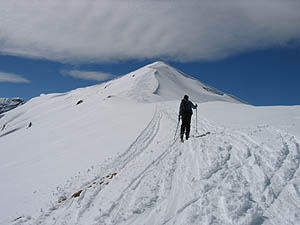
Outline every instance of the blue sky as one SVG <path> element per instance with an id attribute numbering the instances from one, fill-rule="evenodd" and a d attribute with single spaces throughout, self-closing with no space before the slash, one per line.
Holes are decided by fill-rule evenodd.
<path id="1" fill-rule="evenodd" d="M 299 92 L 300 76 L 300 50 L 284 49 L 271 49 L 273 50 L 258 51 L 237 55 L 221 60 L 205 62 L 198 62 L 182 63 L 171 61 L 166 61 L 167 63 L 200 80 L 223 91 L 234 95 L 254 105 L 300 105 L 300 96 Z M 49 60 L 29 59 L 21 57 L 9 56 L 0 55 L 0 71 L 9 73 L 18 74 L 31 82 L 25 83 L 0 82 L 0 97 L 14 97 L 18 96 L 28 100 L 43 93 L 55 93 L 68 91 L 79 87 L 83 87 L 100 83 L 103 81 L 86 80 L 69 76 L 63 75 L 62 71 L 67 70 L 97 71 L 104 72 L 117 76 L 125 74 L 136 69 L 159 59 L 143 60 L 139 61 L 135 60 L 110 63 L 98 63 L 74 65 L 67 63 L 61 63 Z"/>
<path id="2" fill-rule="evenodd" d="M 143 1 L 133 0 L 112 1 L 108 0 L 88 1 L 66 0 L 47 0 L 41 1 L 31 0 L 23 1 L 11 0 L 0 2 L 0 97 L 21 97 L 26 100 L 44 93 L 62 92 L 99 83 L 116 76 L 122 75 L 158 60 L 163 61 L 202 81 L 223 91 L 234 95 L 254 105 L 300 105 L 298 90 L 300 57 L 300 2 L 292 0 L 247 0 L 243 1 L 229 0 L 224 1 L 210 0 L 193 0 L 189 1 L 177 0 L 147 0 Z"/>

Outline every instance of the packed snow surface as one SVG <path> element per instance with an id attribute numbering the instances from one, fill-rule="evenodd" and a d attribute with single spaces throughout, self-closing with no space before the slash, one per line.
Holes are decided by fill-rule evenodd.
<path id="1" fill-rule="evenodd" d="M 0 224 L 126 224 L 130 225 L 181 224 L 251 225 L 264 224 L 299 224 L 300 212 L 300 106 L 288 107 L 256 107 L 245 104 L 236 99 L 185 75 L 164 63 L 158 62 L 101 85 L 76 90 L 62 94 L 42 95 L 7 113 L 0 120 L 0 127 L 5 124 L 5 128 L 0 133 L 0 191 L 1 195 L 0 208 Z M 192 118 L 192 137 L 183 143 L 175 136 L 180 99 L 186 92 L 198 107 Z"/>

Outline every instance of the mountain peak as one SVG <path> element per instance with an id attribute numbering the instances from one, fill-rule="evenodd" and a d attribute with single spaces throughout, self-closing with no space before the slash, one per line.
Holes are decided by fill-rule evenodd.
<path id="1" fill-rule="evenodd" d="M 156 62 L 146 65 L 146 67 L 162 66 L 171 66 L 166 63 L 162 61 L 156 61 Z"/>
<path id="2" fill-rule="evenodd" d="M 196 102 L 223 101 L 230 102 L 241 103 L 242 101 L 205 84 L 197 79 L 184 73 L 162 61 L 157 61 L 141 68 L 117 79 L 109 82 L 105 85 L 109 84 L 110 87 L 106 90 L 112 95 L 118 96 L 120 95 L 135 99 L 144 102 L 155 102 L 179 100 L 186 94 L 190 96 L 191 100 Z"/>

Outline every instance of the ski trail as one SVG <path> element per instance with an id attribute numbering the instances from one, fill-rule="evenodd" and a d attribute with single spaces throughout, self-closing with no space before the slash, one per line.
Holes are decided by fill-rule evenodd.
<path id="1" fill-rule="evenodd" d="M 284 222 L 284 218 L 275 218 L 282 213 L 269 215 L 270 207 L 277 207 L 277 210 L 285 210 L 288 214 L 288 210 L 278 205 L 283 203 L 288 205 L 292 212 L 299 212 L 299 196 L 298 187 L 293 183 L 299 175 L 299 145 L 295 137 L 286 134 L 284 138 L 280 131 L 269 128 L 264 129 L 258 128 L 259 133 L 265 133 L 268 137 L 273 136 L 271 140 L 276 140 L 277 143 L 271 146 L 267 146 L 254 140 L 248 136 L 240 132 L 230 131 L 215 134 L 196 141 L 192 140 L 190 150 L 194 151 L 198 148 L 201 154 L 200 162 L 194 163 L 196 168 L 200 165 L 206 165 L 200 169 L 201 173 L 200 178 L 198 178 L 199 184 L 195 185 L 199 189 L 193 193 L 199 193 L 196 197 L 191 199 L 182 205 L 176 212 L 176 216 L 165 222 L 165 224 L 180 224 L 185 222 L 189 224 L 257 224 L 274 224 L 269 221 L 279 221 L 275 224 L 293 224 L 299 213 L 292 215 L 290 220 Z M 289 198 L 280 196 L 281 193 L 286 193 L 288 189 L 292 189 L 287 195 L 293 195 L 295 200 L 292 205 L 286 200 Z M 274 202 L 279 202 L 277 206 L 273 206 Z M 215 150 L 220 151 L 211 154 Z M 261 162 L 268 162 L 266 165 Z M 267 157 L 272 157 L 268 161 Z M 258 136 L 254 135 L 258 140 Z"/>
<path id="2" fill-rule="evenodd" d="M 83 190 L 81 194 L 79 199 L 70 198 L 68 201 L 60 203 L 50 203 L 51 207 L 45 212 L 36 220 L 41 224 L 46 222 L 50 216 L 54 221 L 59 221 L 62 217 L 65 224 L 71 223 L 76 224 L 80 221 L 80 217 L 84 214 L 85 211 L 89 209 L 96 197 L 106 186 L 108 184 L 107 181 L 103 182 L 102 178 L 111 173 L 122 170 L 129 162 L 140 154 L 151 142 L 154 136 L 156 135 L 159 128 L 159 122 L 162 116 L 156 108 L 155 114 L 152 119 L 148 125 L 127 150 L 122 154 L 118 156 L 111 162 L 101 168 L 101 173 L 96 178 L 85 184 L 77 189 Z M 66 210 L 71 212 L 66 213 L 63 215 L 59 215 L 59 213 L 56 213 L 58 208 Z M 91 191 L 89 190 L 94 189 Z"/>
<path id="3" fill-rule="evenodd" d="M 164 143 L 164 151 L 157 149 L 157 145 L 152 143 L 155 136 L 156 136 L 159 129 L 162 113 L 157 110 L 152 120 L 147 127 L 130 147 L 126 152 L 116 158 L 115 161 L 110 164 L 110 168 L 114 168 L 113 171 L 117 171 L 118 174 L 115 179 L 122 183 L 122 186 L 115 185 L 113 192 L 120 193 L 115 196 L 119 196 L 107 210 L 105 213 L 102 213 L 99 220 L 103 220 L 103 218 L 110 217 L 113 212 L 119 207 L 120 203 L 119 203 L 124 197 L 124 195 L 128 196 L 127 192 L 131 189 L 146 176 L 147 172 L 152 170 L 150 169 L 160 163 L 173 148 L 175 142 L 169 143 Z M 46 223 L 48 218 L 58 221 L 63 217 L 66 224 L 72 220 L 72 224 L 80 224 L 81 217 L 88 211 L 95 201 L 99 198 L 107 197 L 109 195 L 102 194 L 107 188 L 109 186 L 102 186 L 94 187 L 93 191 L 88 188 L 84 189 L 81 194 L 79 199 L 71 199 L 64 203 L 60 208 L 67 209 L 68 213 L 60 215 L 57 211 L 55 206 L 51 213 L 47 212 L 38 219 L 39 223 Z M 166 138 L 162 137 L 157 141 L 159 142 Z M 98 184 L 94 179 L 90 182 Z M 156 154 L 151 154 L 154 150 Z M 151 142 L 153 146 L 149 147 Z M 148 157 L 149 153 L 152 157 Z M 108 192 L 112 192 L 111 188 Z M 145 162 L 146 158 L 148 162 Z"/>
<path id="4" fill-rule="evenodd" d="M 68 198 L 60 203 L 54 203 L 50 210 L 41 214 L 37 220 L 30 219 L 22 223 L 22 219 L 14 224 L 100 224 L 112 225 L 123 224 L 128 225 L 179 224 L 224 225 L 293 224 L 300 216 L 300 172 L 299 168 L 300 160 L 299 139 L 285 132 L 268 126 L 246 127 L 242 129 L 231 129 L 217 126 L 202 117 L 198 123 L 199 133 L 195 134 L 195 123 L 192 127 L 193 137 L 181 144 L 177 139 L 173 140 L 176 126 L 177 110 L 166 104 L 157 104 L 156 111 L 148 125 L 126 151 L 105 164 L 99 171 L 98 176 L 83 184 L 77 191 L 81 191 L 77 198 Z M 284 218 L 278 216 L 284 214 L 290 217 Z M 174 132 L 170 132 L 171 127 Z"/>
<path id="5" fill-rule="evenodd" d="M 137 216 L 147 211 L 153 207 L 164 198 L 165 193 L 168 193 L 170 189 L 172 179 L 172 175 L 177 165 L 177 161 L 179 149 L 175 142 L 170 138 L 170 134 L 162 133 L 158 132 L 158 134 L 147 148 L 137 157 L 130 161 L 130 162 L 124 170 L 119 182 L 125 184 L 129 176 L 131 177 L 129 184 L 121 193 L 114 203 L 96 218 L 99 223 L 108 224 L 121 224 L 128 220 L 132 221 Z M 160 126 L 165 127 L 166 120 L 162 120 Z"/>

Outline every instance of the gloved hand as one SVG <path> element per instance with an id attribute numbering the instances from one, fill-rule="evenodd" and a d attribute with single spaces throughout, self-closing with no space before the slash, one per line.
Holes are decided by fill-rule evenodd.
<path id="1" fill-rule="evenodd" d="M 198 105 L 196 103 L 195 107 L 197 108 Z"/>
<path id="2" fill-rule="evenodd" d="M 180 115 L 178 115 L 178 120 L 180 120 Z"/>

